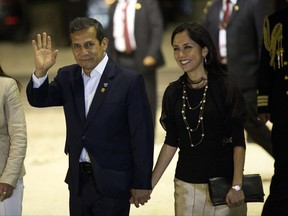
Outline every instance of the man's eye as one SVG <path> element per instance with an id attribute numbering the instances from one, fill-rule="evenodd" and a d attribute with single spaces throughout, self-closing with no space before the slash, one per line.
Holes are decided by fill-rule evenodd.
<path id="1" fill-rule="evenodd" d="M 74 44 L 73 47 L 73 49 L 79 49 L 80 47 L 80 45 L 76 44 Z"/>
<path id="2" fill-rule="evenodd" d="M 85 43 L 85 48 L 90 48 L 94 46 L 94 44 L 92 43 L 87 43 L 86 45 Z"/>

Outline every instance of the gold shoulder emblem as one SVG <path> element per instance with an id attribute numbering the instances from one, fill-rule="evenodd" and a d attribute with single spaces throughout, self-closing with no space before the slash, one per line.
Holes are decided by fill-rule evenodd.
<path id="1" fill-rule="evenodd" d="M 274 67 L 275 70 L 275 59 L 277 55 L 277 65 L 279 70 L 284 65 L 283 63 L 283 59 L 284 49 L 282 45 L 283 36 L 282 31 L 283 33 L 283 27 L 282 23 L 277 23 L 274 27 L 270 35 L 270 25 L 269 21 L 268 16 L 266 16 L 264 21 L 263 34 L 264 43 L 265 47 L 270 54 L 270 66 Z"/>

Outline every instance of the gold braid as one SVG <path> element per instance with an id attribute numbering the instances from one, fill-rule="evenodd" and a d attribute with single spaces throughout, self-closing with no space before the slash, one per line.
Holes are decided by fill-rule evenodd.
<path id="1" fill-rule="evenodd" d="M 270 66 L 274 67 L 275 70 L 275 56 L 277 55 L 278 68 L 283 67 L 283 57 L 284 49 L 282 46 L 282 42 L 283 36 L 282 34 L 283 26 L 281 23 L 277 23 L 273 29 L 270 37 L 270 25 L 269 21 L 268 16 L 266 16 L 264 21 L 263 34 L 264 43 L 265 47 L 270 54 L 271 59 L 270 60 Z"/>

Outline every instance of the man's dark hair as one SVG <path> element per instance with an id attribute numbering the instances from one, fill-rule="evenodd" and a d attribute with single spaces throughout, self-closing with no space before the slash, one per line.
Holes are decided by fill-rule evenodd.
<path id="1" fill-rule="evenodd" d="M 96 31 L 96 38 L 101 42 L 105 36 L 105 32 L 103 27 L 101 23 L 98 21 L 92 18 L 86 17 L 78 17 L 74 19 L 74 20 L 70 22 L 70 35 L 75 32 L 81 30 L 92 27 L 94 27 Z"/>

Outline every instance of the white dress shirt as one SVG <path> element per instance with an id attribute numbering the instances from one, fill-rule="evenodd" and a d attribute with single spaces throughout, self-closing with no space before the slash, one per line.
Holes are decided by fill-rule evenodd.
<path id="1" fill-rule="evenodd" d="M 128 4 L 127 8 L 127 12 L 128 20 L 127 18 L 128 26 L 128 32 L 130 43 L 133 51 L 134 50 L 136 49 L 136 44 L 134 34 L 134 26 L 135 16 L 136 6 L 137 0 L 127 0 L 128 2 L 124 0 L 119 0 L 116 7 L 113 19 L 114 24 L 113 25 L 113 32 L 114 42 L 116 50 L 120 52 L 124 52 L 126 49 L 125 45 L 124 32 L 124 16 L 123 11 L 126 6 L 126 4 Z"/>
<path id="2" fill-rule="evenodd" d="M 223 64 L 227 64 L 227 48 L 226 43 L 227 45 L 227 39 L 226 28 L 221 27 L 221 24 L 220 25 L 219 34 L 219 53 L 222 58 L 221 60 Z M 220 18 L 220 24 L 224 17 L 224 14 L 226 10 L 226 0 L 222 0 L 222 10 L 220 10 L 220 15 L 219 13 Z M 237 0 L 230 0 L 229 8 L 230 13 L 230 17 L 232 15 L 233 9 L 237 2 Z"/>
<path id="3" fill-rule="evenodd" d="M 100 63 L 94 68 L 90 74 L 90 77 L 87 76 L 82 69 L 82 75 L 84 87 L 85 108 L 85 113 L 87 117 L 89 110 L 89 109 L 95 94 L 97 88 L 101 77 L 108 61 L 108 57 L 106 53 L 105 53 L 104 57 Z M 39 88 L 47 78 L 48 74 L 41 78 L 37 78 L 33 73 L 32 77 L 33 81 L 33 88 Z M 91 162 L 87 151 L 84 146 L 79 159 L 79 162 Z"/>

